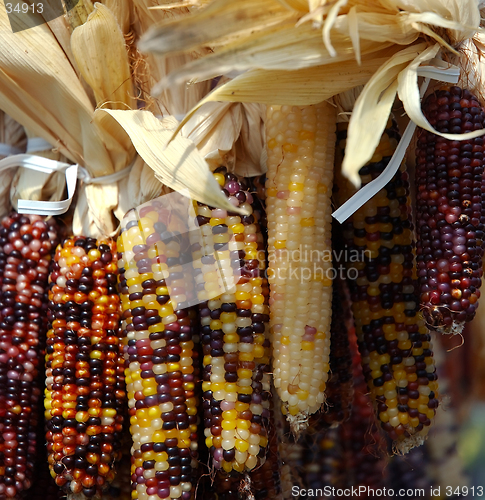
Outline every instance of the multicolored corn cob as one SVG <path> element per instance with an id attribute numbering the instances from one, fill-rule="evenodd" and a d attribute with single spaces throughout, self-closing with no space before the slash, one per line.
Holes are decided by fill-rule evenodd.
<path id="1" fill-rule="evenodd" d="M 326 102 L 313 106 L 268 106 L 265 126 L 267 153 L 266 203 L 268 224 L 268 240 L 271 323 L 274 383 L 283 404 L 283 408 L 296 434 L 308 425 L 308 416 L 321 408 L 325 398 L 324 394 L 329 368 L 331 305 L 331 207 L 330 199 L 333 181 L 336 110 Z"/>
<path id="2" fill-rule="evenodd" d="M 193 249 L 196 285 L 200 302 L 201 336 L 203 351 L 203 399 L 205 436 L 215 469 L 222 468 L 225 472 L 251 470 L 264 460 L 268 438 L 270 398 L 270 345 L 267 333 L 269 319 L 268 300 L 269 293 L 267 280 L 264 276 L 265 264 L 264 244 L 258 220 L 258 212 L 253 210 L 251 204 L 254 200 L 241 181 L 223 169 L 217 169 L 214 175 L 234 206 L 245 209 L 247 214 L 242 216 L 199 204 L 196 207 L 197 222 L 200 228 L 202 242 L 194 242 Z M 221 287 L 214 269 L 219 265 L 231 288 Z"/>
<path id="3" fill-rule="evenodd" d="M 415 292 L 412 224 L 410 218 L 408 177 L 403 164 L 390 182 L 378 193 L 358 210 L 343 225 L 344 240 L 351 255 L 347 273 L 352 302 L 352 307 L 365 377 L 382 427 L 391 437 L 397 449 L 404 452 L 422 443 L 428 431 L 438 405 L 438 388 L 430 336 L 419 311 L 418 297 Z M 399 139 L 397 132 L 390 122 L 373 157 L 359 172 L 363 186 L 381 174 L 390 159 Z M 355 191 L 348 181 L 339 178 L 337 198 L 341 202 L 346 201 Z M 338 160 L 342 158 L 345 147 L 347 124 L 341 122 L 338 126 Z"/>
<path id="4" fill-rule="evenodd" d="M 154 200 L 125 215 L 122 232 L 118 239 L 119 273 L 119 288 L 122 303 L 126 369 L 125 369 L 132 440 L 132 499 L 146 500 L 154 498 L 188 500 L 193 498 L 197 479 L 198 400 L 196 390 L 199 374 L 197 349 L 198 333 L 194 312 L 187 308 L 190 292 L 187 288 L 182 265 L 185 261 L 189 244 L 186 235 L 174 234 L 170 215 L 160 200 Z"/>
<path id="5" fill-rule="evenodd" d="M 49 304 L 49 320 L 52 326 L 47 335 L 45 408 L 47 448 L 49 465 L 57 485 L 69 494 L 82 494 L 88 498 L 101 494 L 114 477 L 113 463 L 120 458 L 121 436 L 126 399 L 123 376 L 123 362 L 119 330 L 120 320 L 120 301 L 117 291 L 117 260 L 116 247 L 114 241 L 82 237 L 71 237 L 58 246 L 50 279 Z"/>
<path id="6" fill-rule="evenodd" d="M 38 375 L 43 369 L 43 358 L 47 325 L 46 310 L 49 269 L 52 254 L 57 243 L 57 230 L 54 221 L 45 221 L 39 216 L 13 213 L 2 219 L 0 227 L 0 499 L 16 498 L 31 486 L 36 459 L 37 431 L 39 416 L 39 400 L 42 394 L 42 386 Z"/>
<path id="7" fill-rule="evenodd" d="M 321 430 L 305 437 L 305 452 L 303 456 L 303 481 L 306 489 L 314 491 L 318 490 L 322 491 L 326 487 L 342 488 L 346 486 L 345 480 L 346 474 L 345 466 L 343 462 L 342 448 L 340 440 L 340 431 L 339 427 L 334 427 Z M 324 498 L 322 493 L 321 498 Z"/>
<path id="8" fill-rule="evenodd" d="M 386 441 L 378 429 L 375 416 L 372 407 L 372 401 L 368 394 L 367 386 L 362 368 L 362 360 L 357 348 L 355 338 L 351 339 L 350 346 L 353 358 L 354 394 L 351 417 L 340 425 L 340 443 L 342 451 L 346 487 L 352 486 L 356 487 L 363 486 L 376 490 L 385 486 L 387 478 Z M 359 498 L 373 497 L 367 490 Z"/>
<path id="9" fill-rule="evenodd" d="M 472 320 L 475 315 L 480 293 L 484 247 L 485 214 L 484 137 L 460 141 L 451 141 L 419 128 L 417 135 L 416 164 L 416 192 L 417 260 L 420 297 L 425 319 L 431 327 L 443 333 L 461 333 L 465 322 Z M 423 112 L 433 127 L 441 133 L 461 134 L 485 128 L 485 112 L 475 96 L 468 91 L 457 87 L 443 88 L 428 96 L 423 104 Z"/>

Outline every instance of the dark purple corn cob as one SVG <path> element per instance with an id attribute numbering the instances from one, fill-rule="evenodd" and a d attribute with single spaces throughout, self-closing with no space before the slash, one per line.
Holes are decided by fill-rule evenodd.
<path id="1" fill-rule="evenodd" d="M 47 222 L 39 216 L 33 215 L 27 216 L 13 213 L 2 219 L 0 227 L 0 352 L 0 499 L 17 498 L 31 486 L 36 459 L 37 431 L 39 416 L 39 401 L 42 395 L 41 381 L 38 376 L 43 367 L 44 348 L 47 325 L 46 305 L 49 268 L 52 253 L 57 243 L 57 232 L 53 221 Z"/>
<path id="2" fill-rule="evenodd" d="M 417 262 L 421 304 L 428 326 L 444 333 L 460 333 L 465 323 L 473 319 L 478 305 L 482 273 L 483 241 L 485 217 L 484 137 L 460 141 L 452 141 L 420 129 L 418 133 L 416 154 L 417 238 Z M 428 96 L 423 105 L 423 111 L 432 126 L 441 133 L 461 134 L 485 128 L 485 113 L 477 98 L 468 91 L 457 87 L 442 89 Z"/>

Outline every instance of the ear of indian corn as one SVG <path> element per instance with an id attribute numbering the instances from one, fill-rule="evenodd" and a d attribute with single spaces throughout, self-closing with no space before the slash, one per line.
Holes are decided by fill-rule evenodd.
<path id="1" fill-rule="evenodd" d="M 343 455 L 340 437 L 340 427 L 334 427 L 330 428 L 322 428 L 317 432 L 306 435 L 304 443 L 305 451 L 303 455 L 303 469 L 302 474 L 305 487 L 313 491 L 320 489 L 322 491 L 326 487 L 342 488 L 346 486 L 345 479 L 347 470 L 343 462 Z"/>
<path id="2" fill-rule="evenodd" d="M 416 156 L 416 191 L 417 261 L 421 303 L 426 320 L 431 327 L 443 333 L 461 333 L 464 323 L 474 318 L 480 295 L 485 218 L 484 137 L 461 141 L 451 141 L 418 128 Z M 485 128 L 485 112 L 475 96 L 466 90 L 456 87 L 442 89 L 428 96 L 423 103 L 423 113 L 437 131 L 457 134 Z"/>
<path id="3" fill-rule="evenodd" d="M 351 292 L 352 308 L 364 372 L 378 417 L 384 430 L 389 433 L 397 448 L 404 452 L 422 443 L 427 433 L 438 404 L 438 388 L 432 351 L 431 338 L 419 311 L 418 297 L 415 292 L 412 224 L 410 218 L 408 177 L 403 165 L 390 182 L 377 194 L 357 211 L 343 225 L 343 237 L 351 257 L 347 270 L 349 288 Z M 373 158 L 359 173 L 364 186 L 382 172 L 393 154 L 399 137 L 393 127 L 387 127 Z M 339 179 L 337 194 L 341 203 L 346 200 L 356 191 L 346 180 Z M 347 124 L 341 123 L 338 132 L 338 154 L 341 159 L 345 147 Z"/>
<path id="4" fill-rule="evenodd" d="M 332 190 L 336 116 L 335 108 L 326 103 L 313 106 L 268 106 L 265 126 L 267 155 L 266 205 L 268 224 L 269 279 L 271 295 L 270 304 L 274 383 L 283 404 L 283 409 L 291 423 L 295 433 L 306 427 L 308 416 L 320 408 L 325 398 L 324 394 L 329 368 L 331 305 L 331 211 L 330 198 Z"/>
<path id="5" fill-rule="evenodd" d="M 189 294 L 184 277 L 183 263 L 189 246 L 185 235 L 175 234 L 164 206 L 157 199 L 128 214 L 118 241 L 119 259 L 119 287 L 122 303 L 126 369 L 125 369 L 132 440 L 132 498 L 143 500 L 155 498 L 190 500 L 194 495 L 197 477 L 197 382 L 199 374 L 197 349 L 195 345 L 198 341 L 197 321 L 193 311 L 187 307 Z"/>
<path id="6" fill-rule="evenodd" d="M 345 487 L 367 487 L 359 498 L 373 498 L 376 496 L 370 492 L 368 488 L 375 490 L 385 486 L 388 474 L 387 463 L 386 441 L 376 424 L 376 419 L 372 407 L 372 400 L 369 394 L 362 366 L 362 360 L 357 348 L 355 336 L 351 338 L 350 345 L 353 361 L 352 366 L 354 381 L 354 394 L 351 415 L 349 419 L 341 424 L 339 430 L 339 440 L 341 448 L 342 460 L 345 471 Z"/>
<path id="7" fill-rule="evenodd" d="M 0 498 L 17 498 L 31 486 L 37 457 L 39 406 L 42 390 L 39 374 L 43 369 L 43 356 L 47 326 L 46 310 L 48 279 L 51 256 L 57 243 L 57 231 L 54 221 L 47 222 L 39 216 L 12 213 L 2 219 L 0 227 Z"/>
<path id="8" fill-rule="evenodd" d="M 120 458 L 121 437 L 125 400 L 125 393 L 123 377 L 123 361 L 119 334 L 120 314 L 120 301 L 117 291 L 117 256 L 115 243 L 109 239 L 97 241 L 93 238 L 70 237 L 57 247 L 53 269 L 50 276 L 49 309 L 50 330 L 47 335 L 45 409 L 47 448 L 49 465 L 57 485 L 69 494 L 82 494 L 88 498 L 102 493 L 113 479 L 115 474 L 113 463 Z"/>
<path id="9" fill-rule="evenodd" d="M 250 470 L 264 461 L 268 439 L 270 394 L 270 345 L 267 336 L 268 320 L 268 284 L 264 276 L 265 262 L 263 237 L 258 223 L 259 213 L 252 208 L 253 199 L 241 181 L 223 169 L 218 169 L 214 175 L 233 204 L 246 209 L 247 215 L 240 216 L 220 209 L 212 209 L 205 205 L 198 204 L 196 208 L 197 220 L 201 233 L 201 241 L 194 243 L 195 275 L 200 302 L 201 331 L 203 351 L 203 393 L 204 423 L 206 443 L 210 450 L 214 467 L 228 472 Z M 213 287 L 217 282 L 217 277 L 210 266 L 219 265 L 226 276 L 232 278 L 231 287 L 225 289 L 225 293 L 215 294 Z"/>

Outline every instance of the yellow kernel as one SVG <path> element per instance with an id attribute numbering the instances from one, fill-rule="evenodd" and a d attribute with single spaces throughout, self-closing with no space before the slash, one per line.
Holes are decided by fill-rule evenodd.
<path id="1" fill-rule="evenodd" d="M 293 153 L 297 153 L 298 151 L 298 145 L 290 143 L 287 143 L 283 145 L 283 150 L 287 152 Z"/>
<path id="2" fill-rule="evenodd" d="M 231 430 L 236 428 L 236 421 L 234 420 L 223 420 L 221 424 L 222 429 L 227 430 Z"/>
<path id="3" fill-rule="evenodd" d="M 251 296 L 248 292 L 241 291 L 237 291 L 235 295 L 236 299 L 236 300 L 240 301 L 244 300 L 248 300 L 252 297 Z"/>
<path id="4" fill-rule="evenodd" d="M 214 226 L 224 224 L 225 220 L 221 218 L 212 217 L 209 222 L 211 226 Z"/>
<path id="5" fill-rule="evenodd" d="M 247 441 L 240 439 L 236 439 L 235 447 L 238 451 L 243 452 L 247 451 L 249 447 L 249 443 Z"/>
<path id="6" fill-rule="evenodd" d="M 75 417 L 76 421 L 81 422 L 86 422 L 89 418 L 90 417 L 88 413 L 89 412 L 80 411 L 78 412 L 77 412 Z"/>
<path id="7" fill-rule="evenodd" d="M 270 149 L 274 149 L 276 147 L 277 143 L 277 141 L 273 138 L 267 142 L 267 147 Z"/>
<path id="8" fill-rule="evenodd" d="M 222 322 L 219 320 L 211 320 L 210 325 L 211 330 L 220 330 L 222 327 Z"/>
<path id="9" fill-rule="evenodd" d="M 314 342 L 308 341 L 302 341 L 301 344 L 301 349 L 305 351 L 310 351 L 314 349 Z"/>
<path id="10" fill-rule="evenodd" d="M 237 427 L 237 428 L 242 429 L 248 430 L 249 429 L 251 425 L 251 421 L 249 420 L 241 419 L 237 419 L 236 423 Z"/>
<path id="11" fill-rule="evenodd" d="M 276 188 L 267 188 L 266 191 L 266 195 L 269 197 L 275 197 L 277 195 L 278 191 L 278 189 Z"/>
<path id="12" fill-rule="evenodd" d="M 303 183 L 291 182 L 288 185 L 288 189 L 291 191 L 295 191 L 300 192 L 298 191 L 303 191 L 304 187 L 304 185 Z"/>
<path id="13" fill-rule="evenodd" d="M 242 223 L 238 223 L 230 226 L 229 227 L 234 234 L 237 234 L 244 233 L 244 226 Z"/>
<path id="14" fill-rule="evenodd" d="M 286 248 L 286 240 L 276 240 L 274 244 L 275 249 L 282 249 Z"/>
<path id="15" fill-rule="evenodd" d="M 219 173 L 214 173 L 216 174 L 213 174 L 215 179 L 219 185 L 223 187 L 225 184 L 225 177 L 223 174 Z"/>
<path id="16" fill-rule="evenodd" d="M 300 225 L 303 227 L 311 227 L 315 225 L 315 222 L 313 217 L 309 217 L 311 218 L 302 218 L 300 221 Z"/>
<path id="17" fill-rule="evenodd" d="M 223 411 L 222 416 L 223 419 L 226 419 L 235 420 L 237 416 L 237 412 L 234 408 L 233 410 L 229 410 Z"/>
<path id="18" fill-rule="evenodd" d="M 248 369 L 238 369 L 237 372 L 238 377 L 241 379 L 243 379 L 247 378 L 248 379 L 252 377 L 252 370 Z"/>
<path id="19" fill-rule="evenodd" d="M 301 130 L 298 135 L 301 140 L 314 140 L 315 136 L 314 132 L 306 130 Z"/>

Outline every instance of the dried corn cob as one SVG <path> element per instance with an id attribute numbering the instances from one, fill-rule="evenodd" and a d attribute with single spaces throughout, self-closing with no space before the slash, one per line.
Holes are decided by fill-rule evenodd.
<path id="1" fill-rule="evenodd" d="M 324 429 L 344 421 L 348 418 L 350 414 L 353 395 L 352 360 L 349 344 L 349 336 L 348 327 L 352 319 L 350 308 L 350 301 L 346 300 L 346 291 L 345 282 L 337 277 L 333 282 L 332 305 L 331 341 L 330 352 L 330 376 L 327 383 L 325 409 L 311 416 L 310 421 L 311 432 L 317 432 L 321 433 Z M 338 267 L 334 262 L 334 268 Z"/>
<path id="2" fill-rule="evenodd" d="M 271 292 L 271 331 L 272 335 L 274 383 L 295 433 L 306 427 L 308 415 L 317 411 L 324 401 L 324 392 L 329 370 L 331 303 L 331 234 L 331 218 L 330 195 L 332 191 L 334 141 L 335 137 L 335 109 L 326 102 L 319 105 L 302 107 L 270 106 L 267 111 L 266 134 L 268 158 L 267 163 L 266 202 L 268 222 L 269 279 Z"/>
<path id="3" fill-rule="evenodd" d="M 130 429 L 133 440 L 132 455 L 132 498 L 143 500 L 154 498 L 187 500 L 193 498 L 197 471 L 197 406 L 198 354 L 194 344 L 198 341 L 197 327 L 193 313 L 187 307 L 190 291 L 186 287 L 182 265 L 189 245 L 184 235 L 174 234 L 166 209 L 157 199 L 131 212 L 124 219 L 122 233 L 118 240 L 119 260 L 119 286 L 122 302 L 126 368 L 125 373 L 129 401 Z"/>
<path id="4" fill-rule="evenodd" d="M 397 448 L 404 452 L 421 443 L 426 435 L 438 405 L 436 376 L 430 335 L 418 310 L 418 304 L 413 277 L 413 238 L 410 218 L 407 174 L 403 166 L 386 186 L 343 224 L 344 240 L 353 259 L 348 268 L 348 280 L 352 301 L 352 307 L 365 375 L 382 427 L 391 436 Z M 360 170 L 361 184 L 365 185 L 382 172 L 393 153 L 399 136 L 393 128 L 387 128 L 372 160 Z M 356 190 L 347 182 L 340 178 L 338 196 L 342 202 L 349 198 Z M 342 157 L 345 144 L 347 124 L 343 123 L 338 126 L 338 154 Z"/>
<path id="5" fill-rule="evenodd" d="M 279 473 L 280 477 L 280 481 L 281 493 L 284 500 L 288 500 L 294 498 L 292 488 L 295 485 L 303 489 L 304 485 L 302 478 L 304 473 L 303 458 L 304 448 L 301 439 L 296 440 L 294 435 L 291 431 L 290 424 L 281 411 L 276 410 L 274 413 L 274 423 L 277 445 L 277 449 L 281 464 Z M 281 406 L 281 403 L 275 389 L 273 387 L 273 395 L 276 409 Z"/>
<path id="6" fill-rule="evenodd" d="M 31 486 L 36 458 L 37 432 L 39 412 L 39 400 L 43 391 L 38 375 L 43 366 L 43 351 L 47 326 L 46 309 L 49 268 L 51 256 L 57 243 L 57 230 L 53 221 L 47 222 L 35 215 L 27 216 L 13 213 L 2 219 L 0 229 L 0 498 L 15 498 Z"/>
<path id="7" fill-rule="evenodd" d="M 120 345 L 119 329 L 120 315 L 120 300 L 117 293 L 117 263 L 116 248 L 113 241 L 73 236 L 57 247 L 53 269 L 50 276 L 49 317 L 52 326 L 47 335 L 45 408 L 48 461 L 57 485 L 69 494 L 82 494 L 88 498 L 101 493 L 114 478 L 113 462 L 120 458 L 121 435 L 125 401 L 123 374 L 123 360 Z"/>
<path id="8" fill-rule="evenodd" d="M 311 433 L 305 436 L 304 445 L 305 451 L 303 457 L 303 481 L 306 489 L 323 491 L 324 487 L 330 487 L 341 488 L 345 486 L 345 470 L 343 462 L 342 449 L 340 441 L 340 427 L 330 428 L 322 429 L 318 432 Z M 323 495 L 317 498 L 324 498 Z"/>
<path id="9" fill-rule="evenodd" d="M 195 267 L 196 281 L 199 285 L 198 297 L 203 302 L 200 307 L 202 343 L 204 356 L 203 397 L 205 436 L 216 469 L 223 468 L 226 472 L 250 470 L 257 466 L 265 456 L 268 439 L 267 435 L 269 411 L 270 383 L 269 379 L 270 347 L 266 332 L 269 319 L 267 281 L 263 274 L 265 266 L 263 237 L 256 219 L 258 213 L 251 208 L 252 198 L 238 178 L 219 168 L 214 175 L 234 205 L 247 210 L 248 215 L 240 216 L 199 204 L 196 208 L 197 221 L 201 229 L 202 241 L 194 244 L 194 258 L 200 263 Z M 234 270 L 234 288 L 225 293 L 217 294 L 214 288 L 218 286 L 215 274 L 208 265 L 216 265 L 215 254 L 223 269 L 223 262 L 230 263 Z M 227 268 L 226 277 L 233 272 Z"/>
<path id="10" fill-rule="evenodd" d="M 386 465 L 386 441 L 378 430 L 372 408 L 372 401 L 368 394 L 366 383 L 362 368 L 362 360 L 357 348 L 355 338 L 351 339 L 350 345 L 353 356 L 354 395 L 350 419 L 340 425 L 340 440 L 343 457 L 343 462 L 346 472 L 346 487 L 352 486 L 356 487 L 363 486 L 374 489 L 382 488 L 386 483 L 387 470 Z M 365 498 L 369 497 L 367 489 L 359 498 Z"/>
<path id="11" fill-rule="evenodd" d="M 451 141 L 424 130 L 419 130 L 416 149 L 417 237 L 417 261 L 421 303 L 426 319 L 430 326 L 444 333 L 461 333 L 464 323 L 473 319 L 477 308 L 483 271 L 482 267 L 485 214 L 484 137 L 461 141 Z M 452 87 L 440 90 L 428 96 L 423 105 L 423 112 L 437 131 L 458 134 L 485 128 L 485 111 L 471 93 L 458 87 Z"/>

